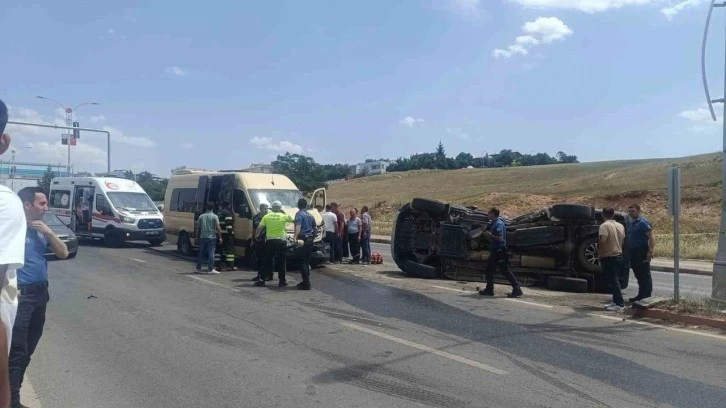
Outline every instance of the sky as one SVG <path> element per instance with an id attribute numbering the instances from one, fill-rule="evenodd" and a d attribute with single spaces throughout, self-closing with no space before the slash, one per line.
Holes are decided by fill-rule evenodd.
<path id="1" fill-rule="evenodd" d="M 586 161 L 682 156 L 722 150 L 721 124 L 710 119 L 701 82 L 700 45 L 708 7 L 707 0 L 383 0 L 354 1 L 324 0 L 207 1 L 127 0 L 114 2 L 5 0 L 0 3 L 0 25 L 4 34 L 0 67 L 0 98 L 10 106 L 11 120 L 64 125 L 63 110 L 54 102 L 36 98 L 42 96 L 71 107 L 91 101 L 74 112 L 82 127 L 110 130 L 112 139 L 112 168 L 146 171 L 165 176 L 176 166 L 212 169 L 247 168 L 252 162 L 268 162 L 286 152 L 306 154 L 321 163 L 357 163 L 369 158 L 392 158 L 433 151 L 440 140 L 451 157 L 464 150 L 478 156 L 510 148 L 525 153 L 564 151 Z M 66 147 L 60 145 L 60 130 L 9 126 L 18 160 L 66 165 Z M 707 50 L 707 69 L 712 98 L 722 98 L 724 73 L 724 9 L 715 9 Z M 83 133 L 70 158 L 76 171 L 104 171 L 106 167 L 105 135 Z"/>

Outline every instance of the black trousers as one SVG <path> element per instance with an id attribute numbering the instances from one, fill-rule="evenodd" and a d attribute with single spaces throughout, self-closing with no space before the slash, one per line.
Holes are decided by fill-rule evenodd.
<path id="1" fill-rule="evenodd" d="M 20 406 L 20 391 L 26 370 L 29 365 L 43 332 L 46 315 L 46 306 L 49 300 L 49 295 L 47 282 L 40 284 L 19 286 L 19 298 L 16 319 L 14 323 L 9 360 L 9 371 L 11 394 L 11 407 Z"/>
<path id="2" fill-rule="evenodd" d="M 230 268 L 235 266 L 235 253 L 234 234 L 228 233 L 224 233 L 222 236 L 222 240 L 221 251 L 220 255 L 222 265 Z"/>
<path id="3" fill-rule="evenodd" d="M 336 235 L 334 243 L 334 261 L 339 262 L 341 262 L 343 257 L 343 240 L 342 236 L 340 236 Z"/>
<path id="4" fill-rule="evenodd" d="M 313 239 L 306 239 L 304 245 L 299 249 L 301 258 L 300 271 L 303 285 L 310 285 L 310 261 L 311 257 L 314 247 L 313 243 Z"/>
<path id="5" fill-rule="evenodd" d="M 255 241 L 253 244 L 252 251 L 254 251 L 256 257 L 254 266 L 257 271 L 259 276 L 263 276 L 264 272 L 265 248 L 265 241 Z"/>
<path id="6" fill-rule="evenodd" d="M 285 240 L 277 239 L 271 239 L 266 241 L 265 245 L 264 268 L 264 278 L 271 280 L 273 277 L 273 273 L 274 269 L 277 269 L 279 281 L 286 281 L 287 244 Z"/>
<path id="7" fill-rule="evenodd" d="M 328 244 L 330 249 L 329 256 L 329 261 L 333 263 L 336 259 L 335 255 L 336 253 L 337 243 L 336 245 L 337 238 L 335 233 L 334 232 L 326 231 L 324 239 L 324 242 Z"/>
<path id="8" fill-rule="evenodd" d="M 348 240 L 351 262 L 355 263 L 360 262 L 360 252 L 359 237 L 358 233 L 348 234 Z"/>
<path id="9" fill-rule="evenodd" d="M 613 303 L 619 306 L 624 306 L 624 301 L 621 290 L 619 274 L 623 265 L 623 258 L 620 254 L 619 256 L 607 257 L 601 259 L 601 265 L 605 278 L 610 284 L 613 296 Z"/>
<path id="10" fill-rule="evenodd" d="M 644 299 L 651 296 L 653 287 L 650 266 L 650 262 L 647 257 L 648 251 L 648 246 L 634 248 L 629 251 L 630 263 L 634 274 L 638 282 L 639 288 L 637 298 Z"/>
<path id="11" fill-rule="evenodd" d="M 506 249 L 501 248 L 499 249 L 492 250 L 488 259 L 487 266 L 485 271 L 486 287 L 488 289 L 493 289 L 494 285 L 494 273 L 498 267 L 500 271 L 509 282 L 513 288 L 518 288 L 519 284 L 515 277 L 509 269 L 509 261 Z"/>

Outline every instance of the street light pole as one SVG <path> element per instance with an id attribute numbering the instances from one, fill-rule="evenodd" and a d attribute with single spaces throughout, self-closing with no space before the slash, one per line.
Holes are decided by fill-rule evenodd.
<path id="1" fill-rule="evenodd" d="M 57 104 L 64 110 L 65 114 L 66 125 L 68 128 L 72 128 L 73 122 L 73 114 L 76 109 L 81 106 L 88 105 L 100 105 L 96 102 L 87 102 L 79 104 L 72 108 L 61 103 L 53 99 L 41 96 L 37 96 L 38 99 L 48 100 Z M 67 176 L 71 176 L 71 150 L 70 135 L 67 141 Z"/>
<path id="2" fill-rule="evenodd" d="M 716 3 L 716 0 L 711 0 L 703 35 L 701 59 L 702 78 L 705 93 L 712 120 L 717 120 L 712 104 L 715 103 L 723 103 L 722 130 L 722 182 L 721 215 L 720 228 L 718 242 L 718 248 L 714 262 L 712 282 L 712 298 L 717 301 L 726 302 L 726 119 L 726 99 L 726 77 L 724 81 L 723 98 L 712 100 L 709 93 L 706 75 L 705 59 L 706 45 L 712 12 L 715 7 L 726 7 L 726 3 Z M 724 62 L 724 71 L 726 74 L 726 56 Z"/>

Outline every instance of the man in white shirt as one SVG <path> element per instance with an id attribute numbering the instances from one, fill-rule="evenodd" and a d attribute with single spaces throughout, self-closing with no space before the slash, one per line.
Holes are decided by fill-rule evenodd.
<path id="1" fill-rule="evenodd" d="M 9 403 L 8 355 L 10 350 L 12 332 L 18 305 L 18 295 L 16 271 L 24 265 L 25 249 L 26 219 L 21 201 L 15 193 L 4 185 L 0 185 L 0 340 L 0 347 L 5 349 L 0 351 L 0 407 L 5 408 Z M 10 136 L 2 133 L 7 117 L 7 109 L 4 103 L 0 100 L 0 155 L 6 152 L 10 145 Z"/>
<path id="2" fill-rule="evenodd" d="M 334 248 L 335 242 L 337 238 L 337 215 L 331 211 L 331 207 L 328 203 L 326 206 L 326 211 L 322 214 L 324 230 L 325 231 L 324 242 L 326 244 L 325 248 L 329 254 L 329 260 L 331 263 L 334 262 Z"/>

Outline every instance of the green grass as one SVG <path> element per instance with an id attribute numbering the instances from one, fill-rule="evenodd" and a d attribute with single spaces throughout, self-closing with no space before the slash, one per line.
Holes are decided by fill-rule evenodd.
<path id="1" fill-rule="evenodd" d="M 681 298 L 679 302 L 677 302 L 672 298 L 655 306 L 659 309 L 664 309 L 675 313 L 701 316 L 722 318 L 726 317 L 722 312 L 722 309 L 717 302 L 715 302 L 709 299 L 695 299 Z"/>
<path id="2" fill-rule="evenodd" d="M 435 170 L 423 170 L 361 178 L 329 185 L 329 200 L 340 202 L 343 208 L 369 206 L 374 219 L 374 235 L 390 235 L 392 217 L 400 206 L 415 197 L 426 197 L 459 204 L 476 205 L 482 208 L 498 206 L 504 215 L 514 216 L 545 207 L 557 202 L 574 202 L 598 207 L 611 206 L 624 211 L 632 202 L 640 204 L 646 217 L 652 222 L 657 235 L 669 235 L 672 230 L 672 220 L 667 210 L 667 169 L 674 164 L 682 168 L 682 179 L 681 256 L 692 259 L 714 259 L 721 211 L 721 158 L 719 153 L 681 158 L 600 162 L 594 163 L 489 169 Z M 672 237 L 663 236 L 656 247 L 656 256 L 672 256 Z"/>

